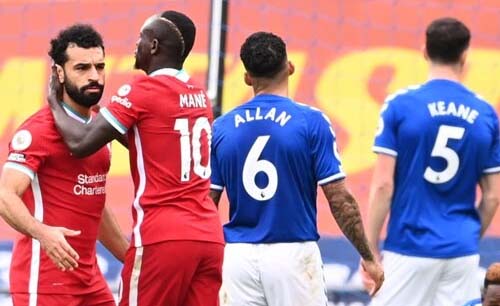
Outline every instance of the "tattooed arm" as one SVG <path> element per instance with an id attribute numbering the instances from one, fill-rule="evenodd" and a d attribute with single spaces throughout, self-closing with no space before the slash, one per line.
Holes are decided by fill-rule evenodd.
<path id="1" fill-rule="evenodd" d="M 374 259 L 374 257 L 369 247 L 367 239 L 364 230 L 358 205 L 355 199 L 347 189 L 344 180 L 340 180 L 323 185 L 322 188 L 327 199 L 328 200 L 331 212 L 337 223 L 346 237 L 354 246 L 358 251 L 361 257 L 365 260 L 370 261 Z"/>
<path id="2" fill-rule="evenodd" d="M 347 189 L 344 180 L 341 180 L 329 183 L 322 186 L 325 195 L 329 203 L 330 209 L 333 216 L 344 234 L 357 250 L 362 258 L 361 265 L 364 271 L 368 274 L 372 281 L 370 291 L 370 295 L 374 295 L 382 285 L 384 278 L 384 273 L 382 267 L 371 251 L 365 234 L 358 205 L 355 199 Z"/>

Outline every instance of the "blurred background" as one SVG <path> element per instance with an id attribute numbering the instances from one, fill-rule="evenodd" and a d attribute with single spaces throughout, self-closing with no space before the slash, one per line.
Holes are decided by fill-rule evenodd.
<path id="1" fill-rule="evenodd" d="M 50 62 L 47 53 L 50 41 L 62 28 L 77 22 L 92 24 L 103 36 L 106 49 L 106 87 L 101 105 L 105 105 L 114 91 L 133 76 L 133 53 L 141 24 L 150 15 L 171 9 L 183 12 L 190 16 L 197 26 L 197 37 L 193 51 L 184 68 L 200 83 L 208 87 L 222 114 L 252 97 L 251 89 L 243 83 L 244 69 L 239 59 L 239 47 L 247 36 L 256 31 L 268 31 L 276 33 L 286 41 L 290 59 L 295 63 L 296 72 L 291 79 L 291 98 L 321 108 L 333 122 L 345 170 L 348 174 L 347 182 L 365 214 L 372 168 L 375 158 L 371 148 L 380 106 L 387 95 L 402 87 L 425 82 L 428 69 L 421 53 L 425 28 L 432 19 L 445 16 L 457 17 L 468 25 L 473 33 L 465 84 L 484 97 L 498 109 L 500 98 L 500 3 L 496 0 L 316 0 L 312 1 L 290 0 L 234 0 L 224 1 L 196 0 L 130 1 L 108 0 L 51 1 L 31 0 L 0 0 L 0 156 L 5 160 L 9 141 L 18 125 L 45 104 Z M 320 245 L 325 262 L 325 271 L 332 305 L 366 305 L 368 298 L 362 289 L 357 270 L 359 258 L 348 242 L 344 239 L 330 214 L 327 204 L 320 191 L 318 205 L 318 219 L 321 236 Z M 108 178 L 107 199 L 125 232 L 130 233 L 133 189 L 130 177 L 127 152 L 116 144 L 113 148 L 112 170 Z M 8 290 L 8 270 L 12 245 L 16 232 L 0 220 L 0 293 L 0 305 L 9 305 L 5 297 Z M 481 245 L 481 266 L 485 267 L 500 258 L 500 218 L 498 213 Z M 112 289 L 117 290 L 121 266 L 99 245 L 99 262 Z M 227 200 L 220 208 L 221 220 L 227 220 Z M 209 79 L 209 66 L 222 68 L 219 74 L 216 68 Z M 478 280 L 482 277 L 483 270 L 478 270 Z"/>

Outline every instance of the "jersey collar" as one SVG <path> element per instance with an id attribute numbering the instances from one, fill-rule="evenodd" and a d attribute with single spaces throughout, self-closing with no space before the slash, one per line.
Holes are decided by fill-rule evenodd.
<path id="1" fill-rule="evenodd" d="M 92 121 L 92 117 L 85 117 L 77 113 L 72 107 L 67 104 L 63 102 L 62 103 L 63 109 L 64 109 L 68 116 L 82 123 L 87 124 Z"/>
<path id="2" fill-rule="evenodd" d="M 185 70 L 181 69 L 182 70 L 178 70 L 173 68 L 164 68 L 153 71 L 148 75 L 151 76 L 151 77 L 161 75 L 173 76 L 174 77 L 185 83 L 189 80 L 190 77 Z"/>

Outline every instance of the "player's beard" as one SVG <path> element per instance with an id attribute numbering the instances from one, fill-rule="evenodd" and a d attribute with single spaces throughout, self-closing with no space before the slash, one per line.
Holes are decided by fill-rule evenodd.
<path id="1" fill-rule="evenodd" d="M 76 103 L 80 105 L 88 108 L 98 103 L 102 96 L 103 92 L 104 86 L 97 82 L 93 82 L 79 88 L 69 80 L 70 79 L 65 78 L 64 87 L 69 97 Z M 85 90 L 92 87 L 97 87 L 100 89 L 99 92 L 85 93 Z"/>

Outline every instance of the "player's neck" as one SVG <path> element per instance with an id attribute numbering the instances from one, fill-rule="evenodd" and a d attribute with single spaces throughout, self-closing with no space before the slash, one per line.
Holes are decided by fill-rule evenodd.
<path id="1" fill-rule="evenodd" d="M 288 86 L 287 82 L 279 82 L 281 83 L 262 84 L 254 84 L 253 88 L 254 90 L 254 94 L 255 96 L 265 94 L 269 94 L 281 96 L 288 97 Z"/>
<path id="2" fill-rule="evenodd" d="M 463 66 L 456 64 L 458 65 L 446 65 L 431 63 L 429 71 L 429 75 L 428 79 L 430 80 L 439 79 L 444 79 L 459 82 L 461 82 L 463 69 Z"/>
<path id="3" fill-rule="evenodd" d="M 71 110 L 72 111 L 83 118 L 89 118 L 91 115 L 91 109 L 87 107 L 81 105 L 77 103 L 72 99 L 68 96 L 66 92 L 64 92 L 63 95 L 63 101 Z"/>

